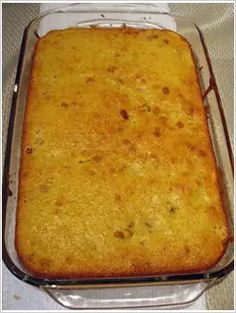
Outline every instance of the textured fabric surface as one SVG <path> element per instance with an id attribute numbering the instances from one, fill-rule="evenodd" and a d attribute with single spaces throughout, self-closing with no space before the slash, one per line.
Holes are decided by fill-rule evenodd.
<path id="1" fill-rule="evenodd" d="M 180 15 L 185 15 L 198 24 L 204 34 L 212 60 L 213 66 L 225 111 L 228 125 L 230 130 L 232 144 L 233 142 L 233 118 L 234 114 L 233 101 L 233 12 L 233 4 L 171 4 L 171 11 L 178 13 Z M 3 151 L 4 151 L 11 99 L 20 47 L 24 28 L 29 22 L 39 11 L 39 4 L 3 4 Z M 207 301 L 208 309 L 223 309 L 228 310 L 233 309 L 234 286 L 233 285 L 233 272 L 227 278 L 218 285 L 210 289 L 207 293 Z M 17 302 L 17 297 L 13 300 Z"/>

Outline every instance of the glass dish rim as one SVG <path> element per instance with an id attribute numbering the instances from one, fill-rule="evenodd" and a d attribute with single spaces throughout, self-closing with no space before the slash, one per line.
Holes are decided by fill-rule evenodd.
<path id="1" fill-rule="evenodd" d="M 2 202 L 2 257 L 5 264 L 12 274 L 13 274 L 19 279 L 31 285 L 45 287 L 67 287 L 77 286 L 90 287 L 99 286 L 103 287 L 107 286 L 134 285 L 152 285 L 180 283 L 180 282 L 187 283 L 221 278 L 225 276 L 234 269 L 234 260 L 221 269 L 210 272 L 191 273 L 177 274 L 168 274 L 147 276 L 131 277 L 125 277 L 89 278 L 46 278 L 34 277 L 25 273 L 13 262 L 8 253 L 5 242 L 5 237 L 6 207 L 8 196 L 8 173 L 9 171 L 15 112 L 16 114 L 17 92 L 13 92 L 12 98 L 7 136 L 4 167 L 3 169 Z M 230 162 L 232 173 L 234 173 L 234 161 L 231 143 L 228 129 L 219 91 L 217 86 L 213 69 L 207 48 L 202 32 L 196 24 L 184 17 L 172 13 L 146 10 L 143 8 L 137 11 L 133 10 L 128 13 L 138 13 L 166 15 L 172 17 L 176 17 L 187 20 L 195 27 L 198 32 L 203 48 L 205 55 L 211 79 L 213 79 L 215 93 L 224 131 L 224 135 L 227 143 L 227 150 Z M 124 3 L 123 9 L 117 10 L 118 3 L 114 8 L 107 9 L 96 7 L 90 10 L 93 5 L 91 2 L 90 8 L 80 8 L 69 11 L 65 10 L 70 9 L 76 4 L 68 5 L 62 8 L 49 10 L 37 15 L 28 25 L 24 31 L 19 57 L 15 82 L 16 87 L 20 80 L 23 63 L 23 58 L 26 46 L 28 34 L 30 27 L 33 23 L 47 15 L 55 13 L 75 13 L 79 12 L 96 13 L 104 12 L 126 13 L 128 3 Z M 100 4 L 109 6 L 109 3 L 100 3 Z M 141 3 L 139 3 L 140 8 Z"/>

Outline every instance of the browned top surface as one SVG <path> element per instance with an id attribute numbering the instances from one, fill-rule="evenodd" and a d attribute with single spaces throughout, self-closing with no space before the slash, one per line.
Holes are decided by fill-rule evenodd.
<path id="1" fill-rule="evenodd" d="M 171 32 L 155 30 L 141 31 L 126 29 L 71 29 L 51 32 L 39 41 L 36 49 L 26 118 L 20 183 L 16 240 L 18 253 L 24 264 L 38 275 L 47 276 L 112 276 L 187 271 L 207 268 L 216 262 L 222 254 L 227 240 L 227 228 L 218 190 L 214 158 L 207 129 L 204 110 L 194 64 L 189 46 L 181 37 Z"/>

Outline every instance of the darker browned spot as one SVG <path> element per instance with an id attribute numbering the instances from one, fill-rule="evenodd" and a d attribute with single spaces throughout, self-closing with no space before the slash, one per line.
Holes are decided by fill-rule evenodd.
<path id="1" fill-rule="evenodd" d="M 163 94 L 168 95 L 169 93 L 170 92 L 168 87 L 163 87 L 162 90 Z"/>
<path id="2" fill-rule="evenodd" d="M 95 79 L 93 77 L 89 77 L 86 79 L 86 83 L 91 83 L 95 82 Z"/>
<path id="3" fill-rule="evenodd" d="M 177 162 L 177 158 L 173 156 L 171 156 L 170 159 L 171 164 L 175 164 Z"/>
<path id="4" fill-rule="evenodd" d="M 137 81 L 142 83 L 146 83 L 147 81 L 140 73 L 136 73 L 138 74 L 135 74 L 135 77 Z"/>
<path id="5" fill-rule="evenodd" d="M 64 102 L 60 104 L 62 105 L 60 106 L 64 107 L 68 107 L 68 103 Z"/>
<path id="6" fill-rule="evenodd" d="M 189 143 L 186 145 L 188 149 L 192 152 L 197 154 L 198 155 L 202 157 L 205 157 L 207 154 L 207 152 L 201 149 L 199 149 L 192 144 L 190 143 Z"/>
<path id="7" fill-rule="evenodd" d="M 116 53 L 115 56 L 116 57 L 120 57 L 120 53 Z"/>
<path id="8" fill-rule="evenodd" d="M 123 132 L 123 128 L 122 127 L 118 127 L 117 130 L 117 132 Z"/>
<path id="9" fill-rule="evenodd" d="M 146 222 L 143 224 L 147 227 L 146 228 L 150 234 L 152 231 L 152 225 L 150 223 Z"/>
<path id="10" fill-rule="evenodd" d="M 118 82 L 121 84 L 124 84 L 124 80 L 120 78 L 118 78 Z"/>
<path id="11" fill-rule="evenodd" d="M 192 116 L 194 112 L 194 103 L 193 105 L 192 101 L 184 99 L 182 95 L 181 94 L 179 95 L 182 100 L 182 102 L 181 106 L 184 112 L 188 115 Z"/>
<path id="12" fill-rule="evenodd" d="M 142 137 L 143 139 L 144 134 L 142 133 L 138 133 L 137 136 L 137 138 L 141 139 Z"/>
<path id="13" fill-rule="evenodd" d="M 139 33 L 139 31 L 134 29 L 127 29 L 124 33 L 128 35 L 138 35 Z"/>
<path id="14" fill-rule="evenodd" d="M 106 16 L 104 14 L 100 14 L 102 15 L 100 16 L 104 18 Z"/>
<path id="15" fill-rule="evenodd" d="M 158 137 L 160 136 L 160 132 L 159 131 L 155 131 L 154 134 L 157 138 Z"/>
<path id="16" fill-rule="evenodd" d="M 26 154 L 32 154 L 33 150 L 31 147 L 27 147 L 29 148 L 26 148 Z"/>
<path id="17" fill-rule="evenodd" d="M 196 184 L 199 186 L 201 186 L 201 181 L 200 180 L 196 180 Z"/>
<path id="18" fill-rule="evenodd" d="M 144 223 L 147 228 L 152 228 L 151 224 L 147 222 Z"/>
<path id="19" fill-rule="evenodd" d="M 196 152 L 197 150 L 197 149 L 193 144 L 189 143 L 186 144 L 186 145 L 189 150 L 193 152 Z"/>
<path id="20" fill-rule="evenodd" d="M 48 186 L 46 184 L 42 184 L 39 186 L 39 190 L 42 192 L 47 192 L 48 190 Z"/>
<path id="21" fill-rule="evenodd" d="M 128 228 L 133 228 L 134 226 L 134 222 L 130 222 L 128 225 Z"/>
<path id="22" fill-rule="evenodd" d="M 156 34 L 152 34 L 152 35 L 147 36 L 147 40 L 154 40 L 159 38 L 160 37 Z"/>
<path id="23" fill-rule="evenodd" d="M 190 252 L 190 247 L 187 245 L 185 245 L 184 248 L 186 254 L 189 254 Z"/>
<path id="24" fill-rule="evenodd" d="M 171 208 L 170 206 L 169 212 L 171 213 L 175 213 L 177 209 L 177 208 L 172 206 Z"/>
<path id="25" fill-rule="evenodd" d="M 164 38 L 163 41 L 165 44 L 169 44 L 169 40 Z"/>
<path id="26" fill-rule="evenodd" d="M 127 52 L 128 50 L 126 46 L 125 46 L 121 48 L 122 53 L 123 52 Z"/>
<path id="27" fill-rule="evenodd" d="M 123 144 L 127 145 L 131 144 L 131 141 L 127 139 L 123 139 L 122 142 Z"/>
<path id="28" fill-rule="evenodd" d="M 55 205 L 59 207 L 63 206 L 63 201 L 61 199 L 57 199 L 55 202 Z"/>
<path id="29" fill-rule="evenodd" d="M 73 262 L 73 256 L 68 256 L 67 258 L 66 256 L 65 262 L 68 264 L 72 264 Z"/>
<path id="30" fill-rule="evenodd" d="M 115 170 L 112 166 L 110 169 L 110 173 L 112 174 L 116 173 L 116 168 Z"/>
<path id="31" fill-rule="evenodd" d="M 93 158 L 94 161 L 96 162 L 100 162 L 102 159 L 103 158 L 99 155 L 95 155 Z"/>
<path id="32" fill-rule="evenodd" d="M 155 128 L 155 130 L 153 134 L 157 137 L 159 137 L 161 135 L 160 128 Z"/>
<path id="33" fill-rule="evenodd" d="M 203 157 L 205 157 L 207 154 L 204 150 L 200 149 L 199 150 L 199 155 Z"/>
<path id="34" fill-rule="evenodd" d="M 184 127 L 184 124 L 180 121 L 179 120 L 176 124 L 176 127 L 179 128 L 179 129 Z"/>
<path id="35" fill-rule="evenodd" d="M 46 91 L 42 93 L 43 97 L 44 98 L 48 100 L 49 98 L 49 96 Z"/>
<path id="36" fill-rule="evenodd" d="M 126 238 L 125 237 L 125 236 L 124 232 L 120 231 L 115 231 L 113 235 L 117 238 L 122 239 Z"/>
<path id="37" fill-rule="evenodd" d="M 158 157 L 156 153 L 150 153 L 150 158 L 154 159 L 158 159 Z"/>
<path id="38" fill-rule="evenodd" d="M 110 73 L 114 73 L 117 68 L 118 67 L 113 66 L 109 66 L 107 69 L 108 72 Z"/>
<path id="39" fill-rule="evenodd" d="M 194 109 L 193 108 L 189 108 L 188 113 L 188 115 L 193 115 L 194 111 Z"/>
<path id="40" fill-rule="evenodd" d="M 165 126 L 166 126 L 168 119 L 166 116 L 160 116 L 158 119 L 158 120 L 160 124 L 160 125 Z"/>
<path id="41" fill-rule="evenodd" d="M 120 109 L 120 113 L 123 118 L 123 119 L 128 120 L 129 118 L 128 112 L 126 110 L 122 109 L 121 111 Z"/>
<path id="42" fill-rule="evenodd" d="M 121 200 L 121 195 L 119 194 L 115 194 L 115 200 L 118 202 L 122 201 Z"/>
<path id="43" fill-rule="evenodd" d="M 83 164 L 84 163 L 91 162 L 91 159 L 87 159 L 85 160 L 79 160 L 78 163 Z"/>
<path id="44" fill-rule="evenodd" d="M 160 108 L 157 106 L 156 105 L 153 109 L 153 113 L 158 114 L 160 113 Z"/>
<path id="45" fill-rule="evenodd" d="M 128 148 L 129 151 L 132 152 L 136 152 L 137 150 L 135 146 L 136 145 L 131 144 Z"/>

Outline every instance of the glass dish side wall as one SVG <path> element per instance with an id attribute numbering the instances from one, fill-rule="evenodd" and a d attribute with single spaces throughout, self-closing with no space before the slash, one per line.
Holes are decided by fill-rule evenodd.
<path id="1" fill-rule="evenodd" d="M 116 27 L 120 26 L 124 23 L 128 26 L 143 28 L 163 28 L 163 18 L 170 15 L 152 12 L 152 8 L 148 11 L 143 11 L 134 7 L 127 6 L 123 7 L 118 6 L 117 10 L 112 9 L 107 4 L 104 8 L 99 9 L 92 6 L 90 10 L 86 9 L 76 10 L 72 7 L 49 13 L 37 18 L 31 23 L 26 31 L 25 41 L 23 45 L 22 62 L 15 85 L 13 102 L 12 106 L 13 110 L 11 120 L 13 123 L 13 134 L 9 133 L 4 182 L 5 188 L 4 192 L 5 196 L 3 206 L 4 213 L 3 220 L 4 227 L 3 248 L 3 256 L 7 265 L 14 274 L 27 282 L 37 285 L 45 285 L 78 286 L 86 284 L 91 287 L 94 283 L 104 285 L 124 283 L 133 284 L 139 284 L 143 283 L 150 284 L 166 284 L 172 282 L 179 284 L 185 282 L 204 281 L 224 275 L 232 269 L 233 249 L 233 244 L 230 243 L 224 256 L 220 262 L 213 268 L 209 271 L 205 272 L 179 275 L 165 275 L 152 277 L 108 279 L 80 280 L 46 280 L 33 277 L 24 270 L 17 257 L 14 245 L 16 205 L 17 203 L 18 180 L 21 140 L 22 129 L 30 75 L 30 71 L 34 47 L 39 37 L 39 23 L 52 16 L 54 21 L 63 20 L 66 26 L 83 27 L 90 25 Z M 232 232 L 232 207 L 233 183 L 232 170 L 230 160 L 231 156 L 227 146 L 227 131 L 222 122 L 222 113 L 219 108 L 221 104 L 217 94 L 218 90 L 215 83 L 213 88 L 204 98 L 204 102 L 208 109 L 209 124 L 214 148 L 218 165 L 222 173 L 222 186 L 230 226 Z M 204 45 L 201 39 L 201 35 L 194 24 L 182 18 L 175 16 L 177 28 L 177 32 L 185 37 L 190 43 L 194 52 L 199 70 L 200 79 L 203 94 L 208 87 L 210 80 L 214 82 L 214 77 L 209 68 L 210 60 L 207 56 Z M 55 21 L 52 30 L 58 26 Z M 73 21 L 73 25 L 68 25 L 68 21 Z M 10 188 L 12 195 L 8 192 Z M 101 17 L 102 13 L 106 18 Z"/>

